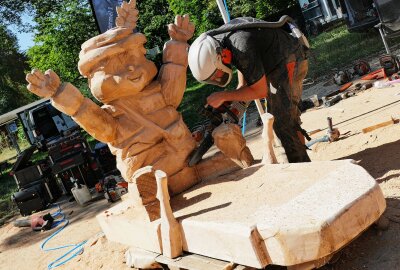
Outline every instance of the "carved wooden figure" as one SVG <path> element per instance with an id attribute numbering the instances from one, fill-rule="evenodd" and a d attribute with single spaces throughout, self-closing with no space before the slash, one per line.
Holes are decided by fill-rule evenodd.
<path id="1" fill-rule="evenodd" d="M 141 199 L 143 205 L 154 204 L 156 188 L 154 176 L 149 180 L 154 183 L 140 187 L 138 178 L 133 178 L 135 171 L 150 164 L 156 170 L 161 170 L 168 174 L 171 194 L 179 193 L 200 181 L 198 169 L 188 167 L 188 157 L 196 145 L 180 114 L 176 109 L 181 102 L 186 85 L 187 55 L 189 46 L 187 42 L 193 35 L 194 27 L 187 16 L 176 16 L 175 23 L 168 26 L 168 32 L 171 38 L 165 45 L 163 51 L 163 64 L 157 77 L 157 69 L 154 63 L 145 57 L 146 51 L 144 47 L 147 38 L 141 33 L 135 31 L 138 14 L 135 0 L 128 3 L 124 2 L 117 12 L 116 27 L 90 39 L 82 44 L 78 66 L 80 73 L 87 78 L 93 96 L 104 104 L 101 108 L 89 99 L 84 97 L 76 87 L 69 83 L 61 83 L 59 78 L 51 69 L 43 73 L 35 69 L 27 76 L 28 90 L 42 97 L 51 97 L 52 104 L 59 110 L 73 117 L 76 122 L 97 140 L 107 143 L 117 160 L 117 166 L 125 180 L 132 183 L 128 188 Z M 159 218 L 158 214 L 150 219 Z"/>

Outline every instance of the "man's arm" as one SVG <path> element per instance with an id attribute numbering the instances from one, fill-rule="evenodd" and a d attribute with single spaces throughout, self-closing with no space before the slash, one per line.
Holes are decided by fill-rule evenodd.
<path id="1" fill-rule="evenodd" d="M 217 92 L 210 95 L 207 99 L 207 103 L 211 106 L 215 108 L 219 107 L 226 101 L 251 101 L 255 99 L 265 98 L 267 95 L 268 89 L 266 77 L 264 74 L 258 81 L 251 85 L 242 84 L 242 86 L 235 90 L 231 91 L 227 91 Z M 241 84 L 240 77 L 239 79 L 239 85 Z M 243 77 L 242 82 L 245 82 Z"/>

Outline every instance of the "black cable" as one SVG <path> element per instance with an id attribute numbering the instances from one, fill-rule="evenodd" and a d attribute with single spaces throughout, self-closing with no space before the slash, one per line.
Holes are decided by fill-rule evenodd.
<path id="1" fill-rule="evenodd" d="M 364 113 L 353 117 L 338 123 L 337 123 L 332 126 L 337 126 L 344 123 L 360 117 L 373 112 L 389 106 L 394 104 L 400 102 L 400 100 L 396 100 L 398 101 L 395 101 L 391 103 L 384 105 L 380 107 Z M 326 128 L 319 130 L 322 131 L 328 129 L 328 127 Z"/>

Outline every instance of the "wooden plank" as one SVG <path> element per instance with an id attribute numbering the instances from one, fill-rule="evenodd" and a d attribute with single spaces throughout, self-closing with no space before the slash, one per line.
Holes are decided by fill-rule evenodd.
<path id="1" fill-rule="evenodd" d="M 273 146 L 274 142 L 274 133 L 273 129 L 274 117 L 271 113 L 265 113 L 260 116 L 262 120 L 263 124 L 263 130 L 262 134 L 263 142 L 263 147 L 264 149 L 262 161 L 263 164 L 274 164 L 278 163 L 275 155 Z"/>
<path id="2" fill-rule="evenodd" d="M 362 130 L 363 133 L 367 133 L 380 128 L 394 124 L 398 123 L 399 121 L 398 119 L 394 119 L 392 118 L 391 120 L 379 123 L 375 125 L 373 125 L 363 129 Z"/>
<path id="3" fill-rule="evenodd" d="M 195 254 L 185 254 L 175 259 L 171 259 L 165 256 L 161 255 L 156 258 L 157 263 L 168 265 L 171 268 L 179 269 L 202 270 L 220 270 L 229 269 L 230 262 L 219 260 L 203 256 Z M 235 269 L 234 267 L 230 269 Z"/>
<path id="4" fill-rule="evenodd" d="M 321 129 L 315 129 L 317 130 L 313 130 L 309 132 L 308 131 L 308 135 L 310 135 L 310 136 L 315 134 L 323 130 Z"/>
<path id="5" fill-rule="evenodd" d="M 136 247 L 161 254 L 162 250 L 160 243 L 161 233 L 159 220 L 152 222 L 148 221 L 146 217 L 147 215 L 146 210 L 141 207 L 135 207 L 132 200 L 124 200 L 124 201 L 104 212 L 96 216 L 99 223 L 108 240 L 118 242 L 130 246 Z"/>
<path id="6" fill-rule="evenodd" d="M 382 192 L 374 179 L 361 167 L 346 160 L 305 163 L 258 165 L 207 181 L 201 183 L 192 189 L 172 198 L 171 205 L 174 215 L 181 226 L 182 240 L 182 247 L 185 252 L 201 255 L 256 268 L 263 268 L 270 263 L 285 266 L 300 264 L 309 261 L 316 261 L 335 252 L 351 241 L 378 219 L 385 209 L 385 201 Z M 159 220 L 145 223 L 139 211 L 143 208 L 136 208 L 131 204 L 132 209 L 125 208 L 120 215 L 116 210 L 108 217 L 103 217 L 102 227 L 108 239 L 160 253 L 160 239 Z"/>
<path id="7" fill-rule="evenodd" d="M 157 170 L 155 173 L 157 184 L 157 194 L 156 196 L 160 203 L 161 221 L 161 235 L 163 255 L 164 255 L 170 258 L 174 258 L 182 254 L 182 248 L 181 229 L 179 224 L 175 218 L 172 211 L 170 204 L 170 197 L 168 192 L 167 179 L 167 175 L 162 170 Z"/>
<path id="8" fill-rule="evenodd" d="M 208 222 L 186 219 L 181 221 L 183 235 L 183 250 L 193 253 L 223 260 L 236 262 L 236 263 L 257 268 L 263 268 L 270 263 L 263 239 L 262 239 L 254 226 L 249 226 L 244 223 L 239 223 L 225 222 L 217 219 L 212 222 Z"/>

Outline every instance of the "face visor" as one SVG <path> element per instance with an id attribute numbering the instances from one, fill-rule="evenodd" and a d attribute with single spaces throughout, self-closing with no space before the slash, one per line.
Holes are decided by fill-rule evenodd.
<path id="1" fill-rule="evenodd" d="M 216 85 L 220 87 L 224 87 L 228 85 L 230 82 L 232 78 L 232 70 L 228 67 L 223 64 L 219 55 L 215 63 L 216 69 L 210 77 L 203 81 L 204 83 Z"/>

